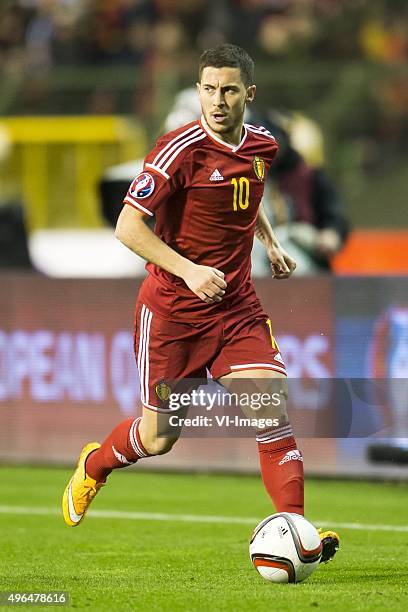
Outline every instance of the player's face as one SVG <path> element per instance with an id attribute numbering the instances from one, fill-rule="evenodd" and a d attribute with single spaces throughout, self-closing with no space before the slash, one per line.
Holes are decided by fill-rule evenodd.
<path id="1" fill-rule="evenodd" d="M 211 130 L 223 137 L 233 133 L 242 126 L 243 119 L 246 103 L 250 102 L 254 99 L 256 87 L 253 85 L 247 88 L 241 79 L 241 73 L 239 68 L 226 67 L 219 68 L 211 67 L 205 67 L 202 72 L 201 82 L 196 84 L 204 117 Z"/>

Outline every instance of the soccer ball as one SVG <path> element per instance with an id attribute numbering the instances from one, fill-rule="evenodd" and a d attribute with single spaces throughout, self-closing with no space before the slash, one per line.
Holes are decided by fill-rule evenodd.
<path id="1" fill-rule="evenodd" d="M 269 581 L 277 583 L 290 583 L 301 582 L 310 576 L 316 568 L 321 558 L 322 548 L 320 537 L 315 527 L 301 515 L 293 513 L 278 513 L 267 517 L 256 527 L 251 538 L 249 549 L 251 561 L 262 577 Z"/>

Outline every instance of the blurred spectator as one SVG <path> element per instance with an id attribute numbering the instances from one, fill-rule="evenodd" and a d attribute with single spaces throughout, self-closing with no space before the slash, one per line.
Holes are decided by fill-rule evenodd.
<path id="1" fill-rule="evenodd" d="M 31 262 L 28 249 L 28 235 L 26 221 L 23 207 L 20 202 L 9 202 L 5 203 L 0 201 L 0 269 L 4 268 L 23 269 L 31 268 Z"/>
<path id="2" fill-rule="evenodd" d="M 364 55 L 369 59 L 374 61 L 394 63 L 395 62 L 402 62 L 407 59 L 408 41 L 408 28 L 405 20 L 401 20 L 400 14 L 383 19 L 377 18 L 368 18 L 362 26 L 359 35 L 359 41 Z"/>
<path id="3" fill-rule="evenodd" d="M 153 122 L 166 114 L 154 92 L 164 83 L 164 98 L 171 94 L 191 78 L 197 56 L 203 48 L 228 41 L 243 46 L 258 59 L 268 62 L 275 58 L 312 61 L 368 59 L 373 62 L 402 63 L 407 60 L 408 36 L 406 24 L 407 8 L 405 0 L 394 0 L 392 4 L 382 0 L 263 0 L 2 0 L 0 7 L 0 74 L 22 81 L 25 74 L 28 78 L 21 97 L 16 90 L 14 100 L 20 112 L 40 111 L 47 112 L 52 108 L 52 68 L 69 66 L 108 67 L 117 65 L 135 68 L 135 109 L 142 117 Z M 78 81 L 63 103 L 64 111 L 76 112 L 77 91 L 88 91 L 87 98 L 80 112 L 121 112 L 122 92 L 111 93 L 115 85 L 109 76 L 106 91 L 101 91 L 102 85 L 83 82 L 79 72 Z M 404 104 L 406 84 L 397 82 L 388 95 L 399 100 L 393 105 Z M 5 86 L 3 95 L 13 104 L 12 92 Z M 130 111 L 132 97 L 127 91 L 126 113 Z M 285 99 L 282 106 L 294 106 Z"/>
<path id="4" fill-rule="evenodd" d="M 385 182 L 390 172 L 399 174 L 391 181 L 396 195 L 404 202 L 405 171 L 401 159 L 405 154 L 408 131 L 408 80 L 406 68 L 408 57 L 408 4 L 405 0 L 224 0 L 0 0 L 0 114 L 135 114 L 142 120 L 152 139 L 168 110 L 168 101 L 182 88 L 190 85 L 196 74 L 196 60 L 202 49 L 224 42 L 236 43 L 248 49 L 256 61 L 256 78 L 259 85 L 258 100 L 266 107 L 271 101 L 277 108 L 299 108 L 322 123 L 328 136 L 328 156 L 349 195 L 355 216 L 361 208 L 354 205 L 368 189 L 382 173 Z M 394 220 L 399 215 L 395 204 Z"/>
<path id="5" fill-rule="evenodd" d="M 244 46 L 256 55 L 285 55 L 302 50 L 311 59 L 335 57 L 364 57 L 381 62 L 404 62 L 407 58 L 408 31 L 406 26 L 407 6 L 404 0 L 395 0 L 391 3 L 381 0 L 347 0 L 340 2 L 333 0 L 80 0 L 3 0 L 0 7 L 0 63 L 3 67 L 11 61 L 17 50 L 24 52 L 26 62 L 44 66 L 109 62 L 139 64 L 145 61 L 150 52 L 163 45 L 162 38 L 171 40 L 175 35 L 174 24 L 181 28 L 188 49 L 199 52 L 202 47 L 228 40 Z"/>
<path id="6" fill-rule="evenodd" d="M 307 274 L 330 269 L 330 258 L 340 250 L 349 232 L 349 225 L 335 187 L 322 165 L 315 166 L 307 162 L 294 146 L 290 133 L 291 120 L 289 115 L 283 115 L 270 110 L 260 121 L 277 139 L 280 145 L 278 156 L 270 170 L 268 188 L 264 201 L 271 214 L 271 219 L 275 232 L 282 244 L 297 261 L 297 274 Z M 316 151 L 312 151 L 312 158 L 317 159 Z M 254 274 L 260 273 L 263 268 L 259 268 Z M 313 132 L 311 142 L 313 147 Z"/>
<path id="7" fill-rule="evenodd" d="M 0 74 L 11 76 L 19 72 L 24 62 L 25 56 L 24 54 L 25 50 L 24 44 L 27 16 L 21 7 L 11 2 L 0 5 Z"/>

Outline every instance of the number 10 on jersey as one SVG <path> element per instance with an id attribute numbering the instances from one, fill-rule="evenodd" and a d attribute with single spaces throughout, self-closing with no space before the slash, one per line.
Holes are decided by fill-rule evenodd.
<path id="1" fill-rule="evenodd" d="M 238 179 L 234 178 L 230 181 L 233 186 L 233 210 L 237 212 L 238 208 L 243 210 L 247 209 L 249 205 L 249 179 L 245 177 L 241 177 Z"/>

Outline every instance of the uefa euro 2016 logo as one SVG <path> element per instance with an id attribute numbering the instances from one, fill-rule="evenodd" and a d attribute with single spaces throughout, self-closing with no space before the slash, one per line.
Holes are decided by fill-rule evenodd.
<path id="1" fill-rule="evenodd" d="M 142 173 L 137 176 L 133 182 L 130 190 L 132 195 L 138 199 L 142 199 L 146 198 L 152 194 L 154 190 L 155 184 L 154 179 L 151 174 L 147 173 Z"/>

